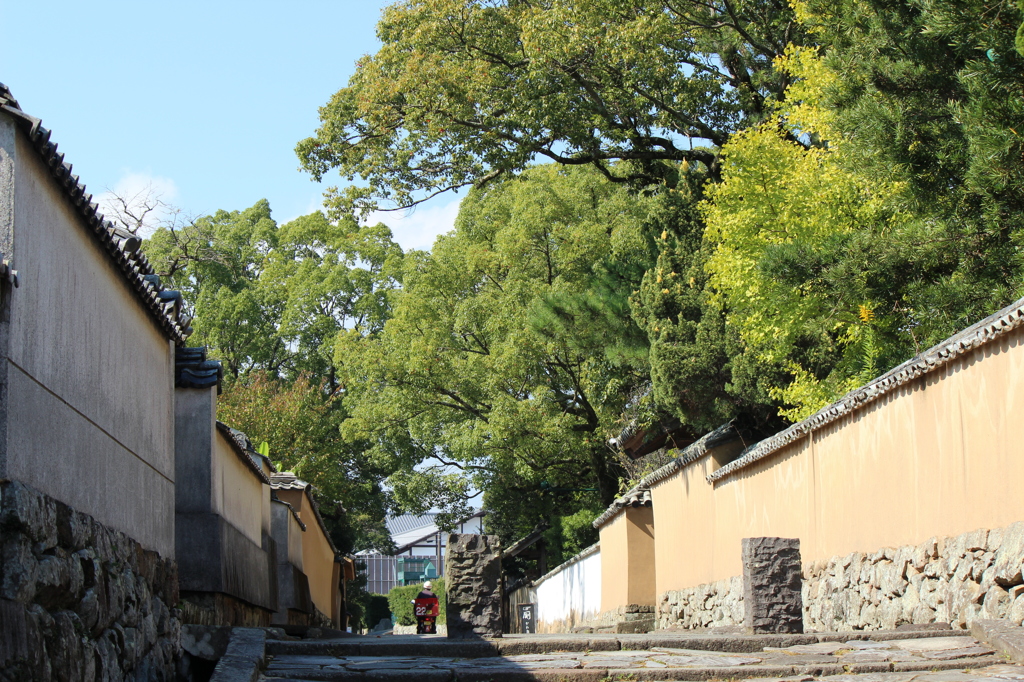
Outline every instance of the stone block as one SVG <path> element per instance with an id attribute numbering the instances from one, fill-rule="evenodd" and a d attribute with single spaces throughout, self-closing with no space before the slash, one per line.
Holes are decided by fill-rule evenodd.
<path id="1" fill-rule="evenodd" d="M 229 641 L 224 656 L 219 660 L 211 678 L 211 682 L 256 682 L 260 676 L 260 668 L 264 665 L 266 633 L 262 629 L 248 628 L 235 628 L 231 631 Z"/>
<path id="2" fill-rule="evenodd" d="M 458 639 L 485 637 L 500 637 L 502 632 L 501 603 L 501 550 L 497 536 L 465 534 L 451 534 L 448 539 L 445 562 L 445 581 L 447 600 L 446 614 L 449 638 Z"/>
<path id="3" fill-rule="evenodd" d="M 979 619 L 971 622 L 971 634 L 976 638 L 998 649 L 1006 656 L 1017 663 L 1024 663 L 1024 629 L 1016 625 L 1012 625 L 1003 620 Z"/>
<path id="4" fill-rule="evenodd" d="M 999 584 L 1005 587 L 1013 586 L 1024 582 L 1024 576 L 1022 576 L 1022 563 L 1024 563 L 1024 522 L 1017 522 L 1004 529 L 1000 546 L 996 551 L 993 565 L 994 571 L 994 580 Z"/>
<path id="5" fill-rule="evenodd" d="M 803 633 L 803 620 L 801 566 L 799 539 L 761 537 L 742 539 L 744 625 L 750 633 Z"/>

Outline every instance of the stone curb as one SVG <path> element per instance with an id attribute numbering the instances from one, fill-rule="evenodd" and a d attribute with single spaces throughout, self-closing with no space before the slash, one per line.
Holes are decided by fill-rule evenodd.
<path id="1" fill-rule="evenodd" d="M 907 662 L 894 663 L 893 672 L 917 672 L 937 670 L 953 670 L 969 668 L 974 669 L 994 665 L 1006 663 L 1005 659 L 998 655 L 971 657 L 942 661 L 938 660 L 925 663 Z"/>
<path id="2" fill-rule="evenodd" d="M 1010 622 L 1002 620 L 975 620 L 971 626 L 971 633 L 975 638 L 984 642 L 997 649 L 1017 663 L 1024 663 L 1024 628 L 1010 624 Z"/>
<path id="3" fill-rule="evenodd" d="M 417 682 L 597 682 L 603 680 L 638 682 L 700 682 L 715 680 L 766 678 L 786 678 L 800 675 L 819 677 L 849 674 L 938 671 L 985 667 L 1005 662 L 998 655 L 947 661 L 932 661 L 897 663 L 869 663 L 854 665 L 824 664 L 812 665 L 755 665 L 724 667 L 669 668 L 633 668 L 531 669 L 461 668 L 453 670 L 377 670 L 365 673 L 343 670 L 302 671 L 303 678 L 268 677 L 265 682 L 353 682 L 377 680 L 382 682 L 386 680 Z"/>
<path id="4" fill-rule="evenodd" d="M 266 634 L 264 630 L 256 628 L 233 628 L 230 637 L 224 656 L 219 660 L 209 682 L 256 682 L 260 675 L 260 671 L 265 661 L 265 654 Z"/>
<path id="5" fill-rule="evenodd" d="M 632 635 L 613 637 L 582 637 L 576 638 L 544 637 L 528 638 L 506 637 L 499 639 L 474 641 L 437 639 L 389 641 L 376 639 L 361 642 L 350 639 L 310 641 L 267 640 L 266 647 L 269 655 L 386 656 L 428 656 L 474 658 L 569 651 L 596 651 L 645 650 L 657 647 L 681 648 L 732 653 L 758 653 L 765 647 L 781 647 L 822 642 L 842 642 L 854 640 L 884 641 L 951 636 L 966 632 L 950 630 L 908 630 L 904 631 L 860 631 L 795 635 L 693 635 L 681 634 L 659 635 Z"/>

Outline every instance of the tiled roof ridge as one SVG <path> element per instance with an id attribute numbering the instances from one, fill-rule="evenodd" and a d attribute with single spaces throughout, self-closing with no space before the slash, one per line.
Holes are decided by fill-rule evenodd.
<path id="1" fill-rule="evenodd" d="M 311 484 L 298 478 L 294 472 L 278 472 L 271 475 L 270 482 L 272 489 L 284 489 L 303 490 L 310 503 L 311 510 L 328 543 L 334 555 L 339 557 L 340 553 L 334 544 L 320 513 L 318 504 L 315 498 L 314 491 L 315 487 Z"/>
<path id="2" fill-rule="evenodd" d="M 576 563 L 600 550 L 600 542 L 597 542 L 568 559 L 530 583 L 535 586 L 551 577 L 564 569 L 571 564 Z"/>
<path id="3" fill-rule="evenodd" d="M 709 432 L 693 443 L 682 450 L 677 458 L 642 479 L 640 485 L 649 487 L 669 477 L 677 471 L 700 458 L 713 448 L 722 442 L 734 440 L 739 437 L 732 421 L 730 421 Z"/>
<path id="4" fill-rule="evenodd" d="M 963 355 L 994 340 L 1024 324 L 1024 297 L 972 325 L 892 369 L 863 386 L 849 392 L 842 398 L 803 420 L 774 435 L 751 446 L 739 458 L 711 473 L 707 478 L 708 482 L 718 481 L 741 469 L 780 450 L 787 445 L 818 429 L 838 420 L 875 401 L 924 375 L 939 369 Z"/>
<path id="5" fill-rule="evenodd" d="M 599 516 L 592 523 L 593 528 L 599 528 L 614 517 L 620 511 L 628 507 L 636 508 L 641 506 L 646 507 L 652 507 L 653 503 L 649 487 L 644 486 L 642 483 L 635 486 L 618 498 L 614 500 L 610 506 Z"/>
<path id="6" fill-rule="evenodd" d="M 622 509 L 628 506 L 651 506 L 650 487 L 701 457 L 714 447 L 722 443 L 739 437 L 732 422 L 729 421 L 703 436 L 682 450 L 677 457 L 667 464 L 641 479 L 639 483 L 613 502 L 592 524 L 594 528 L 598 528 L 608 522 Z M 646 494 L 646 502 L 641 500 L 641 504 L 633 504 L 635 496 L 642 493 Z"/>
<path id="7" fill-rule="evenodd" d="M 242 432 L 232 428 L 226 424 L 218 420 L 216 424 L 217 429 L 223 433 L 231 445 L 231 449 L 256 476 L 264 483 L 270 485 L 271 481 L 252 458 L 250 453 L 258 455 L 252 447 L 248 437 Z M 240 437 L 235 435 L 240 433 Z"/>
<path id="8" fill-rule="evenodd" d="M 55 180 L 63 189 L 66 197 L 93 234 L 115 266 L 127 280 L 140 302 L 168 338 L 180 346 L 191 333 L 190 320 L 181 310 L 181 292 L 164 289 L 144 254 L 139 249 L 142 239 L 117 227 L 105 218 L 77 175 L 72 174 L 72 164 L 64 162 L 64 154 L 57 151 L 57 144 L 50 141 L 51 131 L 41 125 L 41 120 L 25 113 L 6 85 L 0 82 L 0 109 L 13 117 L 18 125 L 24 132 Z"/>

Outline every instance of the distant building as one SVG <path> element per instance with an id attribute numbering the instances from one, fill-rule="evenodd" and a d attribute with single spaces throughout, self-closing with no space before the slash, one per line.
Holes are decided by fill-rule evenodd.
<path id="1" fill-rule="evenodd" d="M 393 554 L 387 555 L 371 550 L 365 550 L 357 554 L 357 562 L 365 564 L 365 568 L 359 569 L 360 573 L 367 575 L 367 590 L 372 593 L 385 594 L 396 586 L 412 584 L 443 576 L 444 553 L 448 532 L 441 531 L 436 524 L 437 513 L 405 514 L 387 519 L 386 524 L 396 548 Z M 480 510 L 458 522 L 450 532 L 477 534 L 483 533 L 484 510 Z"/>

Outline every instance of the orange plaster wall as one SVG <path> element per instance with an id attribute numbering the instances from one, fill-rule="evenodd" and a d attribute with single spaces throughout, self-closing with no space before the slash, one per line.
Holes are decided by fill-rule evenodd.
<path id="1" fill-rule="evenodd" d="M 612 519 L 600 528 L 601 558 L 601 611 L 605 612 L 631 604 L 654 605 L 656 595 L 654 522 L 653 509 L 646 507 L 630 508 L 622 510 Z"/>
<path id="2" fill-rule="evenodd" d="M 302 534 L 302 569 L 308 578 L 311 598 L 317 609 L 334 620 L 337 627 L 339 618 L 339 602 L 338 589 L 340 574 L 340 565 L 335 562 L 335 556 L 326 537 L 318 523 L 305 493 L 300 490 L 284 490 L 280 489 L 276 491 L 279 499 L 292 505 L 306 527 L 306 532 Z"/>
<path id="3" fill-rule="evenodd" d="M 705 478 L 715 466 L 708 455 L 651 488 L 658 533 L 655 558 L 658 594 L 741 575 L 740 542 L 745 536 L 799 537 L 804 564 L 856 551 L 869 552 L 885 547 L 917 544 L 931 537 L 953 536 L 979 528 L 1004 527 L 1024 518 L 1024 420 L 1019 415 L 1024 414 L 1024 331 L 1017 329 L 711 485 Z"/>

